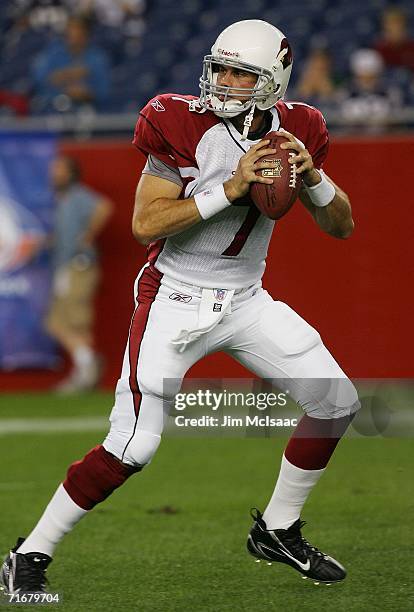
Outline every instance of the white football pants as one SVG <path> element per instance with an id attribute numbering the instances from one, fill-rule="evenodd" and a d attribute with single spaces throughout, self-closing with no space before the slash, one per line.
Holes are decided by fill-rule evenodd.
<path id="1" fill-rule="evenodd" d="M 111 428 L 103 444 L 104 448 L 127 464 L 135 466 L 148 464 L 159 446 L 166 413 L 181 385 L 181 381 L 190 367 L 205 356 L 223 350 L 261 378 L 274 379 L 274 386 L 289 390 L 290 394 L 310 416 L 318 418 L 336 418 L 348 415 L 359 408 L 356 390 L 322 342 L 319 333 L 286 304 L 275 300 L 261 287 L 261 283 L 235 292 L 231 301 L 230 310 L 214 328 L 189 344 L 181 354 L 171 342 L 182 330 L 197 326 L 201 292 L 200 287 L 179 282 L 164 276 L 147 264 L 138 278 L 138 301 L 131 325 L 120 378 L 116 388 L 115 404 L 110 416 Z M 330 392 L 326 395 L 326 379 L 331 379 Z"/>

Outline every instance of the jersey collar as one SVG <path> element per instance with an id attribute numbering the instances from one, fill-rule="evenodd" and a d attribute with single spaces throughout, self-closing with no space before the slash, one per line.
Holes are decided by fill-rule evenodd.
<path id="1" fill-rule="evenodd" d="M 260 141 L 260 139 L 253 140 L 248 137 L 244 142 L 242 139 L 242 134 L 238 131 L 230 120 L 226 118 L 223 119 L 235 140 L 242 143 L 250 142 L 252 143 L 256 143 Z M 270 108 L 270 112 L 272 115 L 272 123 L 269 131 L 277 131 L 280 126 L 280 120 L 279 115 L 275 107 Z"/>

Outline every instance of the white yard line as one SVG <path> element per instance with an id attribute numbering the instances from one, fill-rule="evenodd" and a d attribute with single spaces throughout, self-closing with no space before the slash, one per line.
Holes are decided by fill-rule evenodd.
<path id="1" fill-rule="evenodd" d="M 66 432 L 70 433 L 74 432 L 95 431 L 109 428 L 109 422 L 107 417 L 75 417 L 71 418 L 59 418 L 19 419 L 0 419 L 0 436 L 15 434 L 30 433 L 49 434 L 59 432 Z"/>
<path id="2" fill-rule="evenodd" d="M 26 482 L 22 482 L 16 481 L 14 482 L 0 482 L 0 491 L 17 490 L 21 489 L 26 490 L 30 488 L 39 488 L 40 483 L 35 481 Z M 43 486 L 45 481 L 42 481 L 41 485 Z"/>

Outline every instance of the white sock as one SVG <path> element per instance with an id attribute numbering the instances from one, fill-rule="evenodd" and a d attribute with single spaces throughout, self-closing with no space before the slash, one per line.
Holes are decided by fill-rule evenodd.
<path id="1" fill-rule="evenodd" d="M 19 548 L 17 552 L 24 554 L 30 552 L 39 552 L 52 556 L 56 546 L 66 533 L 72 530 L 75 525 L 88 511 L 81 508 L 73 501 L 61 483 L 45 510 L 39 521 L 31 533 Z"/>
<path id="2" fill-rule="evenodd" d="M 93 350 L 87 345 L 83 345 L 76 348 L 72 355 L 73 360 L 75 366 L 78 371 L 82 371 L 84 368 L 88 368 L 95 360 L 95 354 Z"/>
<path id="3" fill-rule="evenodd" d="M 275 489 L 267 507 L 264 512 L 263 518 L 266 523 L 267 529 L 286 529 L 292 525 L 299 517 L 303 506 L 309 494 L 325 470 L 325 468 L 317 470 L 305 470 L 295 466 L 288 461 L 283 454 L 280 472 Z"/>

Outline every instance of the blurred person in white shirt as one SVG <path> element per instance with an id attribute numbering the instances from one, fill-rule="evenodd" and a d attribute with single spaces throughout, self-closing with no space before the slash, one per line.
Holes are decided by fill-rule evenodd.
<path id="1" fill-rule="evenodd" d="M 352 78 L 341 106 L 341 113 L 344 119 L 350 124 L 362 124 L 368 129 L 381 129 L 387 126 L 392 115 L 402 104 L 402 95 L 398 88 L 390 87 L 383 78 L 384 70 L 384 65 L 381 55 L 373 49 L 360 49 L 351 54 L 350 65 Z"/>

